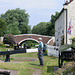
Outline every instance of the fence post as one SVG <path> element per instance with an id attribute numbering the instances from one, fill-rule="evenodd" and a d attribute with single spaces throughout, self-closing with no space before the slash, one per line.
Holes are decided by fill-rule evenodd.
<path id="1" fill-rule="evenodd" d="M 61 63 L 60 58 L 61 60 L 60 56 L 61 58 L 60 53 L 59 51 L 59 59 L 58 60 L 59 68 L 61 68 Z"/>
<path id="2" fill-rule="evenodd" d="M 24 45 L 25 52 L 26 54 L 26 42 Z"/>
<path id="3" fill-rule="evenodd" d="M 7 50 L 8 54 L 7 52 L 5 62 L 10 62 L 10 53 L 8 52 L 10 52 L 8 48 Z"/>

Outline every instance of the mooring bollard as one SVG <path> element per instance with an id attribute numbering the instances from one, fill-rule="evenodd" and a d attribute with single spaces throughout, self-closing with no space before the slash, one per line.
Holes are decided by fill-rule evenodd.
<path id="1" fill-rule="evenodd" d="M 8 48 L 7 51 L 5 62 L 10 62 L 10 52 L 9 54 L 10 50 Z"/>

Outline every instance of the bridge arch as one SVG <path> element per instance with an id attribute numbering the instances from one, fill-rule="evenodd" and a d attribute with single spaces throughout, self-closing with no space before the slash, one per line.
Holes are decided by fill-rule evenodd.
<path id="1" fill-rule="evenodd" d="M 52 36 L 48 36 L 35 34 L 22 34 L 20 35 L 14 35 L 14 39 L 16 40 L 16 43 L 20 44 L 24 41 L 29 40 L 33 40 L 37 42 L 39 42 L 38 39 L 40 37 L 41 37 L 44 44 L 53 45 L 54 41 L 53 42 Z M 52 39 L 52 40 L 51 41 L 51 39 Z"/>
<path id="2" fill-rule="evenodd" d="M 37 42 L 38 44 L 39 42 L 39 41 L 35 39 L 29 38 L 27 38 L 22 40 L 17 44 L 22 44 L 24 42 L 28 40 L 32 40 Z"/>

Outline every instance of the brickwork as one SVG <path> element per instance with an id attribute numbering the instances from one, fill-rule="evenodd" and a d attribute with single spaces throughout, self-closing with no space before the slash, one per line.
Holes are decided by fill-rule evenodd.
<path id="1" fill-rule="evenodd" d="M 38 43 L 38 38 L 41 37 L 43 42 L 44 42 L 45 45 L 51 38 L 51 36 L 46 36 L 34 34 L 21 34 L 23 35 L 18 35 L 14 36 L 15 39 L 17 44 L 18 42 L 19 44 L 26 40 L 32 40 L 33 39 L 37 41 Z M 49 44 L 51 44 L 50 42 Z"/>

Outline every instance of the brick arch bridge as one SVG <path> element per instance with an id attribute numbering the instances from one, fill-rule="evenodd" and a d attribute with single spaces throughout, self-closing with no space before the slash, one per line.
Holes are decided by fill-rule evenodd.
<path id="1" fill-rule="evenodd" d="M 44 44 L 53 45 L 54 42 L 53 41 L 52 36 L 47 36 L 34 34 L 23 34 L 19 35 L 14 35 L 14 39 L 16 40 L 16 43 L 20 44 L 27 40 L 33 40 L 37 42 L 39 42 L 38 39 L 40 37 L 41 37 Z"/>

